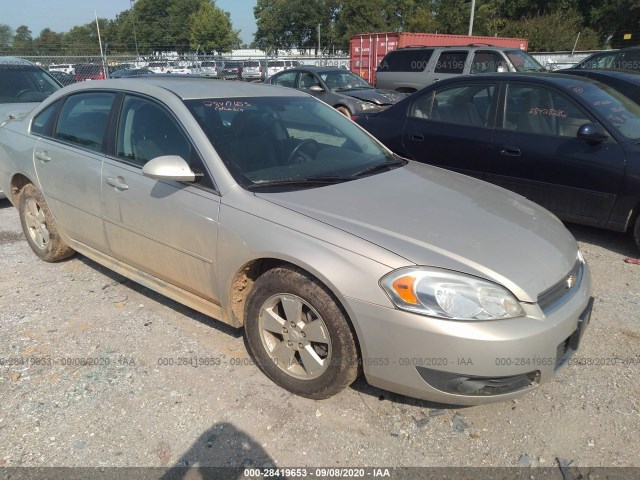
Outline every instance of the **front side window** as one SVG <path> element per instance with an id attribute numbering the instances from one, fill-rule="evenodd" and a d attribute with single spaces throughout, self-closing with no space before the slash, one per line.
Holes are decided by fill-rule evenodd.
<path id="1" fill-rule="evenodd" d="M 300 76 L 299 84 L 299 88 L 304 91 L 309 91 L 312 86 L 322 87 L 317 77 L 313 73 L 307 72 L 302 72 Z"/>
<path id="2" fill-rule="evenodd" d="M 468 55 L 468 51 L 443 51 L 438 59 L 434 73 L 457 74 L 463 74 L 465 63 Z"/>
<path id="3" fill-rule="evenodd" d="M 140 167 L 150 160 L 159 156 L 172 155 L 180 156 L 189 164 L 191 157 L 191 144 L 175 121 L 165 108 L 155 103 L 143 98 L 127 95 L 124 100 L 120 116 L 118 128 L 116 157 Z"/>
<path id="4" fill-rule="evenodd" d="M 97 92 L 72 95 L 67 98 L 60 112 L 54 136 L 58 140 L 97 152 L 102 150 L 103 141 L 110 111 L 115 97 L 115 93 Z"/>
<path id="5" fill-rule="evenodd" d="M 527 53 L 522 50 L 508 50 L 504 52 L 507 57 L 511 62 L 515 68 L 518 72 L 541 71 L 546 70 L 542 66 L 537 60 Z"/>
<path id="6" fill-rule="evenodd" d="M 503 57 L 496 52 L 490 51 L 476 51 L 474 54 L 471 66 L 470 73 L 485 73 L 503 71 L 508 71 L 507 64 Z"/>
<path id="7" fill-rule="evenodd" d="M 284 87 L 295 88 L 295 83 L 297 72 L 292 71 L 290 72 L 286 72 L 281 74 L 274 77 L 272 83 L 276 85 L 282 86 Z"/>
<path id="8" fill-rule="evenodd" d="M 421 118 L 448 123 L 471 126 L 483 127 L 490 126 L 489 115 L 496 87 L 494 83 L 447 87 L 433 91 L 419 99 L 413 104 L 410 115 L 415 118 Z"/>
<path id="9" fill-rule="evenodd" d="M 238 183 L 248 189 L 267 188 L 287 184 L 279 188 L 300 188 L 318 186 L 317 182 L 333 182 L 348 181 L 397 164 L 403 164 L 351 121 L 331 107 L 315 99 L 306 97 L 258 97 L 254 98 L 218 98 L 186 100 L 185 104 L 199 123 L 226 166 Z"/>
<path id="10" fill-rule="evenodd" d="M 538 85 L 524 85 L 510 84 L 507 89 L 505 109 L 503 120 L 503 128 L 520 132 L 547 135 L 567 137 L 575 137 L 580 126 L 593 121 L 566 96 Z"/>
<path id="11" fill-rule="evenodd" d="M 363 78 L 349 71 L 343 70 L 336 70 L 334 71 L 324 72 L 320 73 L 320 76 L 330 90 L 338 92 L 343 91 L 363 89 L 368 89 L 372 88 L 370 84 L 366 82 Z"/>

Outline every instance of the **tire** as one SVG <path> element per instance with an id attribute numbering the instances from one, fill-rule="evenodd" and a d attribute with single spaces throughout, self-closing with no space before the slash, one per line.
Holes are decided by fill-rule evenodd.
<path id="1" fill-rule="evenodd" d="M 347 107 L 343 106 L 337 106 L 336 109 L 337 110 L 348 118 L 351 119 L 352 115 L 350 111 Z"/>
<path id="2" fill-rule="evenodd" d="M 60 237 L 51 213 L 41 192 L 33 184 L 28 184 L 21 190 L 18 208 L 22 227 L 26 238 L 31 248 L 38 257 L 47 262 L 55 262 L 69 257 L 75 253 L 72 249 L 65 244 Z"/>
<path id="3" fill-rule="evenodd" d="M 347 387 L 357 378 L 359 371 L 359 357 L 354 334 L 345 315 L 325 287 L 300 269 L 278 267 L 268 271 L 257 279 L 248 297 L 245 312 L 245 338 L 257 364 L 264 373 L 279 386 L 299 396 L 314 399 L 323 399 L 331 397 Z"/>
<path id="4" fill-rule="evenodd" d="M 636 245 L 639 250 L 640 248 L 640 214 L 636 219 L 635 225 L 633 231 L 633 237 Z"/>

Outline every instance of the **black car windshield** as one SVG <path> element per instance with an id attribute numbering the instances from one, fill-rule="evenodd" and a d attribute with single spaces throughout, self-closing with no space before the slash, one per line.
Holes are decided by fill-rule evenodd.
<path id="1" fill-rule="evenodd" d="M 334 71 L 320 72 L 319 74 L 321 78 L 330 90 L 338 92 L 339 91 L 344 91 L 358 89 L 368 89 L 373 88 L 372 86 L 359 76 L 349 71 L 343 70 L 336 70 Z"/>
<path id="2" fill-rule="evenodd" d="M 29 65 L 2 63 L 0 60 L 0 104 L 41 102 L 61 87 L 51 76 L 41 69 L 35 66 Z"/>
<path id="3" fill-rule="evenodd" d="M 603 84 L 587 83 L 582 83 L 578 86 L 574 85 L 566 87 L 585 101 L 596 111 L 601 115 L 605 117 L 609 124 L 627 139 L 636 142 L 640 141 L 640 106 L 624 95 L 616 90 Z"/>
<path id="4" fill-rule="evenodd" d="M 521 50 L 506 50 L 505 53 L 516 69 L 516 70 L 520 72 L 541 71 L 545 70 L 540 63 L 537 62 L 537 60 L 527 53 Z"/>
<path id="5" fill-rule="evenodd" d="M 274 187 L 305 188 L 355 179 L 368 174 L 372 175 L 403 164 L 355 124 L 334 109 L 315 99 L 303 97 L 251 97 L 186 100 L 185 103 L 206 134 L 230 172 L 239 184 L 249 189 Z"/>

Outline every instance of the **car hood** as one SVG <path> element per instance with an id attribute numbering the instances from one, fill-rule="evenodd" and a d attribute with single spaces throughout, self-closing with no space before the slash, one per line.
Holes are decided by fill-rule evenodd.
<path id="1" fill-rule="evenodd" d="M 356 89 L 358 90 L 339 91 L 335 92 L 337 93 L 380 105 L 392 105 L 406 97 L 406 95 L 402 93 L 390 90 L 376 89 Z"/>
<path id="2" fill-rule="evenodd" d="M 427 165 L 410 162 L 407 166 L 384 173 L 327 187 L 280 193 L 257 193 L 261 198 L 366 240 L 405 258 L 409 263 L 445 268 L 483 277 L 502 284 L 522 301 L 535 302 L 539 294 L 556 283 L 571 270 L 577 260 L 577 246 L 575 240 L 558 219 L 546 210 L 516 194 L 482 181 Z"/>

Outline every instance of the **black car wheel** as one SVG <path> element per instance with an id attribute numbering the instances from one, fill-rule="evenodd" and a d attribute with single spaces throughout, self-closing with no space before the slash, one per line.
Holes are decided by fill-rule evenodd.
<path id="1" fill-rule="evenodd" d="M 322 399 L 333 396 L 351 384 L 358 376 L 359 360 L 354 333 L 344 313 L 324 286 L 304 272 L 294 268 L 274 268 L 261 276 L 255 283 L 249 295 L 245 312 L 245 335 L 250 349 L 258 365 L 267 376 L 280 386 L 293 393 L 307 398 Z"/>

